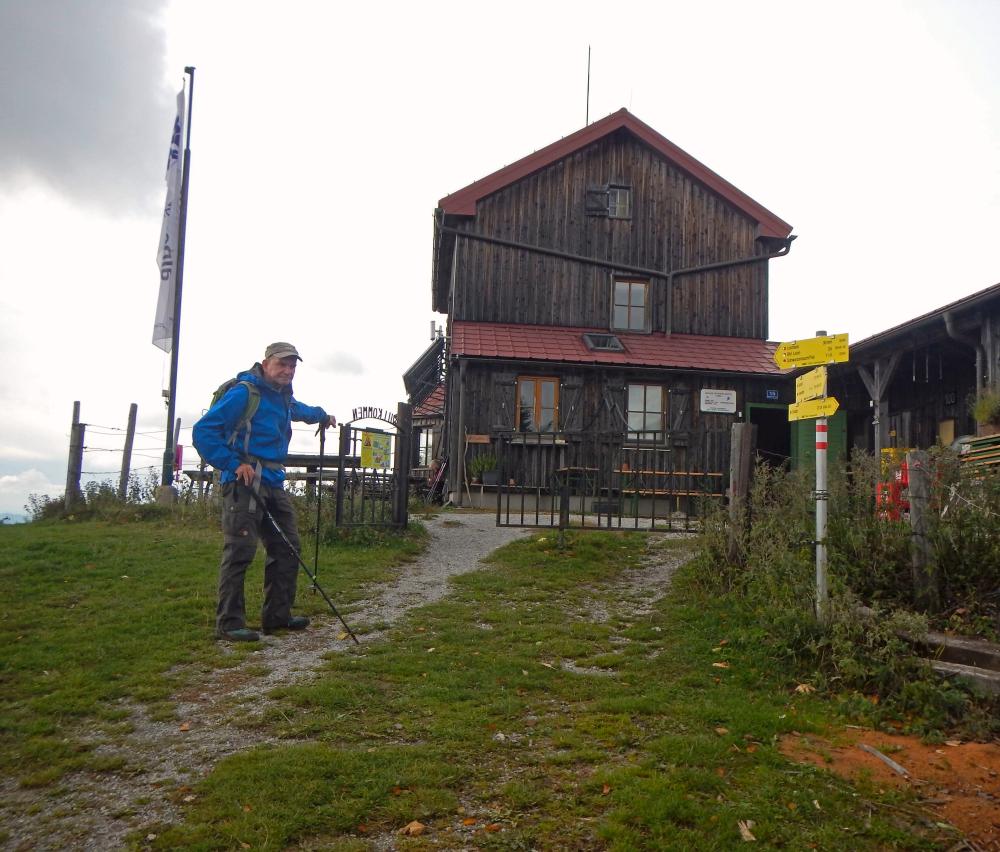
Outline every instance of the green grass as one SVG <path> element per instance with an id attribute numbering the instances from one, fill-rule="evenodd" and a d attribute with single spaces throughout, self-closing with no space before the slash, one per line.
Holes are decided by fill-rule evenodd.
<path id="1" fill-rule="evenodd" d="M 153 719 L 171 719 L 173 712 L 171 697 L 194 672 L 236 664 L 254 647 L 221 645 L 214 640 L 215 589 L 222 534 L 202 524 L 160 522 L 147 523 L 57 522 L 0 527 L 0 586 L 5 590 L 0 610 L 0 695 L 0 769 L 26 786 L 45 786 L 75 769 L 107 770 L 106 759 L 95 757 L 80 735 L 90 725 L 113 730 L 129 717 L 122 700 L 144 702 Z M 348 604 L 359 596 L 362 584 L 389 578 L 391 567 L 422 549 L 422 535 L 415 533 L 390 546 L 367 548 L 342 544 L 322 549 L 320 581 L 338 604 Z M 259 554 L 246 581 L 248 618 L 253 623 L 260 611 L 263 561 Z M 301 578 L 297 610 L 308 614 L 325 612 L 323 599 L 303 592 L 309 582 Z"/>
<path id="2" fill-rule="evenodd" d="M 774 671 L 751 622 L 718 600 L 702 598 L 681 574 L 672 593 L 647 616 L 634 616 L 635 604 L 621 599 L 614 580 L 623 569 L 638 567 L 644 537 L 589 533 L 570 536 L 568 549 L 560 550 L 548 535 L 504 547 L 489 568 L 457 578 L 449 598 L 411 612 L 381 641 L 333 658 L 316 682 L 277 690 L 266 725 L 288 744 L 263 747 L 223 760 L 199 788 L 180 825 L 154 827 L 156 848 L 367 849 L 371 837 L 392 838 L 395 848 L 604 849 L 729 849 L 741 845 L 738 822 L 752 820 L 758 848 L 940 849 L 921 826 L 898 820 L 891 794 L 852 787 L 825 772 L 787 762 L 776 748 L 781 735 L 820 729 L 832 716 L 818 697 L 796 695 L 790 675 Z M 397 831 L 413 819 L 427 825 L 426 835 L 406 840 Z M 567 664 L 600 671 L 568 671 Z"/>
<path id="3" fill-rule="evenodd" d="M 332 657 L 316 681 L 275 690 L 261 726 L 279 742 L 226 757 L 188 796 L 174 792 L 184 817 L 176 825 L 147 825 L 133 837 L 133 846 L 166 849 L 370 849 L 373 842 L 402 849 L 730 849 L 740 844 L 738 822 L 752 820 L 758 848 L 940 849 L 944 840 L 904 817 L 893 794 L 850 785 L 821 770 L 789 763 L 776 748 L 782 734 L 822 729 L 833 713 L 817 696 L 794 694 L 794 679 L 768 656 L 757 624 L 724 600 L 703 596 L 682 570 L 669 594 L 644 616 L 649 596 L 625 601 L 618 580 L 623 570 L 638 569 L 645 542 L 643 535 L 571 534 L 563 550 L 549 534 L 506 546 L 484 569 L 456 578 L 449 597 L 406 614 L 382 639 Z M 0 767 L 58 805 L 59 779 L 70 770 L 115 771 L 122 763 L 92 754 L 82 733 L 95 726 L 111 732 L 129 723 L 124 699 L 143 702 L 150 716 L 170 719 L 177 690 L 214 669 L 242 662 L 253 647 L 220 645 L 212 639 L 219 538 L 216 530 L 161 521 L 145 523 L 56 523 L 0 528 L 0 579 L 6 592 L 0 615 L 2 714 L 0 718 Z M 370 582 L 391 580 L 394 565 L 416 554 L 426 540 L 413 533 L 399 541 L 383 535 L 376 546 L 340 543 L 323 549 L 321 582 L 347 610 Z M 260 564 L 247 581 L 249 612 L 259 610 Z M 301 593 L 299 611 L 320 614 L 325 606 L 320 598 Z M 424 835 L 406 839 L 397 832 L 413 819 L 426 824 Z"/>

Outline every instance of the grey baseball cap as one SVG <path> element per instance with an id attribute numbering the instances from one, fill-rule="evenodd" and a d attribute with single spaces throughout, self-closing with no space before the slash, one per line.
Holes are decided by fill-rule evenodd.
<path id="1" fill-rule="evenodd" d="M 282 359 L 288 357 L 294 357 L 300 361 L 303 360 L 294 346 L 287 342 L 275 342 L 266 347 L 265 354 L 265 359 L 274 358 Z"/>

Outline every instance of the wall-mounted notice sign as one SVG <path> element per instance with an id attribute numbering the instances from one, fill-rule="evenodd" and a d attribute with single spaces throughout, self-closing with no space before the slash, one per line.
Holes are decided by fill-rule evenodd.
<path id="1" fill-rule="evenodd" d="M 704 412 L 727 413 L 732 414 L 736 412 L 736 398 L 737 394 L 735 390 L 702 389 L 700 397 L 700 410 Z"/>

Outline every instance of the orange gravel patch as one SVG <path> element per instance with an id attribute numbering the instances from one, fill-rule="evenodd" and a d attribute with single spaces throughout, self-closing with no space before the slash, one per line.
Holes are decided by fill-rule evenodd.
<path id="1" fill-rule="evenodd" d="M 798 762 L 816 764 L 852 781 L 866 778 L 876 785 L 912 789 L 920 805 L 932 813 L 936 819 L 953 825 L 982 849 L 1000 851 L 1000 743 L 950 742 L 939 745 L 929 745 L 915 737 L 846 727 L 842 732 L 826 737 L 793 733 L 783 738 L 780 749 L 785 756 Z M 861 743 L 876 749 L 906 770 L 906 775 L 900 774 L 876 756 L 860 748 Z"/>

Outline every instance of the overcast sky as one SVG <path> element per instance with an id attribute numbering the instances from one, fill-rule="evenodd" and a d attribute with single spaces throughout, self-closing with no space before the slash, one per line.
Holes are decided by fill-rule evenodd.
<path id="1" fill-rule="evenodd" d="M 624 107 L 782 218 L 799 237 L 790 255 L 771 264 L 771 339 L 807 338 L 820 328 L 859 339 L 1000 281 L 1000 2 L 630 2 L 379 3 L 116 0 L 0 0 L 0 348 L 0 514 L 20 513 L 29 493 L 63 493 L 73 400 L 80 400 L 88 432 L 84 471 L 116 470 L 130 402 L 140 407 L 135 467 L 160 464 L 169 358 L 150 344 L 158 284 L 155 261 L 174 99 L 186 64 L 196 66 L 187 249 L 178 395 L 183 444 L 218 383 L 259 359 L 270 340 L 292 340 L 305 357 L 296 380 L 296 396 L 348 420 L 354 405 L 393 407 L 405 397 L 400 376 L 429 343 L 430 295 L 432 212 L 439 198 L 582 127 L 585 121 L 587 47 L 592 45 L 591 120 Z M 310 430 L 302 430 L 292 446 L 304 452 L 317 447 Z"/>

